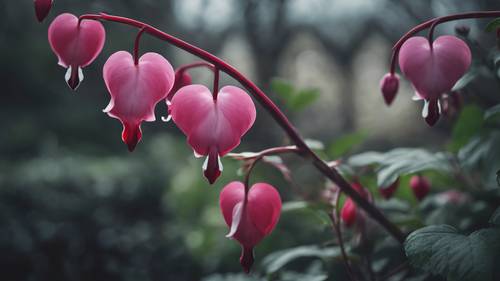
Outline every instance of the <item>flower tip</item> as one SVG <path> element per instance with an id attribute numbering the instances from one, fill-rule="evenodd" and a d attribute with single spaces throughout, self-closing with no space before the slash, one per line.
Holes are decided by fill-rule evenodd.
<path id="1" fill-rule="evenodd" d="M 65 79 L 67 83 L 68 86 L 74 91 L 76 91 L 81 82 L 84 78 L 83 73 L 81 67 L 77 67 L 69 66 L 65 75 Z"/>
<path id="2" fill-rule="evenodd" d="M 243 268 L 244 272 L 247 274 L 249 274 L 254 261 L 253 247 L 242 247 L 242 253 L 240 257 L 240 263 Z"/>
<path id="3" fill-rule="evenodd" d="M 439 102 L 436 98 L 435 100 L 426 100 L 424 106 L 422 114 L 427 124 L 431 127 L 432 127 L 436 124 L 440 117 L 441 111 L 441 107 Z"/>
<path id="4" fill-rule="evenodd" d="M 123 142 L 127 145 L 129 152 L 133 152 L 134 151 L 136 146 L 141 139 L 142 138 L 142 134 L 141 130 L 140 125 L 134 125 L 136 126 L 131 125 L 128 123 L 124 123 L 124 128 L 122 134 L 122 138 Z"/>
<path id="5" fill-rule="evenodd" d="M 386 105 L 390 106 L 392 103 L 398 91 L 399 87 L 399 78 L 397 74 L 392 73 L 388 73 L 383 76 L 383 77 L 380 82 L 380 88 Z"/>
<path id="6" fill-rule="evenodd" d="M 205 161 L 202 167 L 205 178 L 207 179 L 210 184 L 213 184 L 221 174 L 223 169 L 222 163 L 219 156 L 217 151 L 216 148 L 211 148 L 209 154 L 205 160 Z"/>

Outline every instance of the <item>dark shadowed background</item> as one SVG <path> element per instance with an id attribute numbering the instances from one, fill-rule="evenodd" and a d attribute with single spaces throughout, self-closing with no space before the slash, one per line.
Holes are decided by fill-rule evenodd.
<path id="1" fill-rule="evenodd" d="M 386 150 L 395 146 L 415 146 L 438 147 L 446 144 L 452 127 L 449 119 L 442 120 L 437 127 L 429 129 L 420 116 L 421 104 L 411 100 L 412 92 L 408 83 L 403 81 L 399 95 L 391 109 L 385 106 L 378 87 L 379 80 L 388 68 L 391 45 L 412 26 L 431 17 L 462 11 L 500 9 L 499 1 L 407 0 L 183 0 L 172 1 L 92 0 L 87 1 L 57 0 L 48 18 L 41 25 L 35 20 L 32 1 L 1 1 L 0 6 L 0 93 L 0 280 L 135 280 L 237 280 L 241 275 L 223 275 L 229 272 L 240 273 L 238 244 L 223 237 L 227 230 L 218 209 L 218 193 L 227 182 L 242 178 L 237 175 L 238 163 L 230 159 L 224 159 L 224 176 L 213 186 L 209 186 L 201 175 L 201 159 L 195 159 L 182 134 L 172 123 L 161 122 L 160 117 L 166 115 L 166 104 L 157 105 L 157 122 L 143 124 L 143 139 L 134 153 L 129 153 L 120 138 L 122 124 L 101 112 L 110 100 L 101 76 L 103 63 L 115 51 L 132 49 L 137 30 L 113 23 L 104 23 L 107 34 L 104 50 L 95 62 L 84 70 L 85 79 L 76 93 L 66 86 L 63 78 L 65 70 L 58 66 L 47 40 L 47 28 L 53 18 L 64 11 L 76 14 L 103 12 L 139 19 L 214 53 L 234 65 L 251 78 L 281 106 L 305 137 L 322 141 L 327 147 L 338 137 L 363 135 L 363 142 L 354 151 L 371 149 Z M 331 240 L 331 233 L 322 224 L 322 220 L 309 213 L 284 213 L 276 230 L 257 247 L 256 271 L 261 270 L 260 260 L 271 252 L 293 246 Z M 235 151 L 253 151 L 288 143 L 282 131 L 258 105 L 257 122 Z M 297 158 L 287 158 L 291 163 L 296 183 L 311 196 L 324 185 L 321 177 L 307 165 L 300 164 Z M 195 57 L 148 36 L 143 36 L 142 50 L 161 52 L 175 67 L 194 61 Z M 291 104 L 279 91 L 279 85 L 285 81 L 298 89 L 312 90 L 317 97 L 314 101 Z M 294 198 L 278 171 L 259 167 L 254 180 L 264 179 L 278 187 L 285 201 Z M 487 46 L 494 46 L 494 39 L 481 31 L 486 21 L 460 21 L 471 28 L 471 35 Z M 211 77 L 206 70 L 192 71 L 195 82 L 209 85 Z M 440 25 L 437 32 L 453 34 L 456 23 Z M 478 94 L 489 86 L 481 82 L 475 87 Z M 497 100 L 481 99 L 485 106 L 493 105 Z M 223 76 L 224 84 L 236 84 L 230 78 Z M 338 281 L 345 277 L 345 272 L 340 270 Z M 301 280 L 299 276 L 286 280 Z M 302 271 L 300 263 L 294 267 Z"/>

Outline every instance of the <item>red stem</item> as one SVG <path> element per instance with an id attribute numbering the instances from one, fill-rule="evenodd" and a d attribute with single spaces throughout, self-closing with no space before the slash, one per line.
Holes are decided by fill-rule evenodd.
<path id="1" fill-rule="evenodd" d="M 313 165 L 323 174 L 332 181 L 345 193 L 349 196 L 376 221 L 382 226 L 397 240 L 402 243 L 405 239 L 405 235 L 396 225 L 391 222 L 372 204 L 357 193 L 351 186 L 336 170 L 331 168 L 312 151 L 307 145 L 296 129 L 284 114 L 260 88 L 242 74 L 235 68 L 219 58 L 208 52 L 151 26 L 136 20 L 102 13 L 98 15 L 90 14 L 81 16 L 80 20 L 86 19 L 103 20 L 121 23 L 140 28 L 144 28 L 146 33 L 165 41 L 198 57 L 212 64 L 221 71 L 223 71 L 233 78 L 249 91 L 258 102 L 268 111 L 278 124 L 282 127 L 289 137 L 299 150 L 301 155 L 310 160 Z"/>
<path id="2" fill-rule="evenodd" d="M 434 29 L 438 24 L 442 23 L 461 19 L 482 18 L 500 17 L 500 11 L 477 11 L 473 12 L 470 12 L 451 15 L 435 18 L 424 22 L 416 26 L 409 31 L 399 39 L 392 49 L 393 51 L 391 59 L 391 65 L 390 72 L 394 75 L 396 64 L 396 59 L 399 53 L 399 51 L 404 42 L 417 33 L 425 29 L 430 28 L 428 35 L 428 40 L 432 47 Z"/>
<path id="3" fill-rule="evenodd" d="M 144 28 L 141 28 L 136 37 L 134 47 L 134 53 L 133 51 L 134 57 L 134 63 L 137 67 L 138 64 L 139 58 L 139 47 L 140 39 L 145 30 Z"/>
<path id="4" fill-rule="evenodd" d="M 219 90 L 219 80 L 220 72 L 218 68 L 216 66 L 214 70 L 214 71 L 213 90 L 213 96 L 214 102 L 217 98 L 217 97 Z"/>
<path id="5" fill-rule="evenodd" d="M 205 67 L 212 71 L 215 71 L 215 67 L 211 64 L 204 61 L 199 61 L 197 62 L 192 63 L 184 65 L 183 65 L 176 70 L 182 72 L 195 68 L 200 67 Z"/>

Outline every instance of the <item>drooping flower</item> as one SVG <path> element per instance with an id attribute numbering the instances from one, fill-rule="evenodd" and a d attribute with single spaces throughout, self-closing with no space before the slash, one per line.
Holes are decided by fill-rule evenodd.
<path id="1" fill-rule="evenodd" d="M 226 223 L 231 228 L 227 237 L 237 240 L 241 244 L 242 250 L 240 258 L 240 262 L 245 272 L 249 272 L 254 261 L 253 248 L 266 236 L 270 234 L 279 220 L 281 209 L 281 199 L 277 190 L 272 186 L 266 183 L 256 183 L 249 189 L 245 198 L 245 187 L 242 182 L 234 181 L 225 186 L 221 192 L 219 201 L 222 214 Z"/>
<path id="2" fill-rule="evenodd" d="M 392 73 L 388 73 L 383 76 L 383 77 L 380 82 L 380 88 L 385 102 L 387 106 L 391 105 L 398 91 L 399 87 L 399 78 L 397 74 Z"/>
<path id="3" fill-rule="evenodd" d="M 147 53 L 141 56 L 136 66 L 131 54 L 125 51 L 119 51 L 110 56 L 103 68 L 103 77 L 109 93 L 110 93 L 111 99 L 108 105 L 104 110 L 109 116 L 120 120 L 123 125 L 122 140 L 127 144 L 129 151 L 133 151 L 135 147 L 142 137 L 141 126 L 142 121 L 155 121 L 154 109 L 157 103 L 165 99 L 172 87 L 174 82 L 174 70 L 168 61 L 162 56 L 156 53 Z"/>
<path id="4" fill-rule="evenodd" d="M 46 18 L 49 13 L 53 3 L 53 0 L 34 0 L 34 4 L 35 12 L 37 18 L 39 22 L 41 22 Z"/>
<path id="5" fill-rule="evenodd" d="M 79 24 L 79 19 L 75 16 L 68 13 L 64 13 L 55 18 L 49 27 L 48 34 L 49 42 L 53 51 L 57 56 L 61 66 L 67 68 L 65 79 L 71 89 L 75 90 L 83 79 L 83 74 L 82 69 L 92 63 L 102 50 L 105 40 L 105 31 L 103 26 L 100 22 L 92 20 L 82 20 Z"/>
<path id="6" fill-rule="evenodd" d="M 402 72 L 411 82 L 418 96 L 425 100 L 427 109 L 423 109 L 423 115 L 429 125 L 434 125 L 439 118 L 440 112 L 439 98 L 443 94 L 450 91 L 458 80 L 465 74 L 471 63 L 471 51 L 465 42 L 454 36 L 447 35 L 438 37 L 431 45 L 426 37 L 413 37 L 407 40 L 402 46 L 399 52 L 399 64 Z"/>
<path id="7" fill-rule="evenodd" d="M 386 187 L 383 187 L 379 188 L 379 191 L 382 197 L 386 199 L 390 199 L 399 186 L 399 180 L 400 182 L 399 176 L 392 184 Z"/>
<path id="8" fill-rule="evenodd" d="M 410 180 L 410 186 L 415 196 L 419 201 L 421 200 L 429 193 L 431 185 L 429 180 L 425 177 L 420 175 L 415 175 L 417 176 L 412 176 Z"/>
<path id="9" fill-rule="evenodd" d="M 204 175 L 212 185 L 222 172 L 222 165 L 220 158 L 239 145 L 241 137 L 248 131 L 255 121 L 256 115 L 255 105 L 249 95 L 243 90 L 234 86 L 226 86 L 221 88 L 216 98 L 212 94 L 208 88 L 202 85 L 189 85 L 178 90 L 171 101 L 170 112 L 173 120 L 188 138 L 188 142 L 193 149 L 196 155 L 207 156 L 203 166 Z"/>

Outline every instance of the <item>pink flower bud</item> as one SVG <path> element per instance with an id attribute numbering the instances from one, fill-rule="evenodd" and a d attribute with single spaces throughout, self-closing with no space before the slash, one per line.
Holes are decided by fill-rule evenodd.
<path id="1" fill-rule="evenodd" d="M 279 220 L 281 209 L 281 199 L 279 194 L 273 186 L 265 183 L 255 183 L 249 190 L 245 201 L 245 187 L 243 183 L 235 181 L 225 186 L 221 192 L 219 202 L 222 213 L 226 224 L 230 227 L 230 231 L 227 237 L 237 240 L 241 245 L 242 249 L 242 253 L 240 257 L 240 262 L 245 272 L 249 273 L 254 260 L 253 249 L 264 237 L 270 234 Z"/>
<path id="2" fill-rule="evenodd" d="M 382 197 L 386 199 L 390 199 L 399 186 L 399 178 L 397 178 L 396 181 L 387 187 L 383 187 L 379 188 L 379 191 Z"/>
<path id="3" fill-rule="evenodd" d="M 170 111 L 173 120 L 188 138 L 188 142 L 193 149 L 196 155 L 207 156 L 203 167 L 204 175 L 212 185 L 222 172 L 222 165 L 220 158 L 239 145 L 241 137 L 250 129 L 254 122 L 256 117 L 256 110 L 253 102 L 249 95 L 243 90 L 234 86 L 226 86 L 220 89 L 216 99 L 208 88 L 202 85 L 191 85 L 180 88 L 171 100 Z"/>
<path id="4" fill-rule="evenodd" d="M 341 210 L 341 218 L 344 223 L 347 227 L 350 227 L 355 223 L 357 214 L 357 207 L 350 197 L 345 202 Z"/>
<path id="5" fill-rule="evenodd" d="M 471 52 L 467 44 L 460 39 L 454 36 L 447 35 L 438 37 L 432 44 L 432 50 L 428 38 L 420 37 L 413 37 L 407 40 L 402 46 L 399 52 L 399 62 L 400 68 L 404 75 L 410 80 L 418 95 L 426 100 L 437 99 L 443 94 L 449 91 L 468 69 L 471 63 Z"/>
<path id="6" fill-rule="evenodd" d="M 164 99 L 172 87 L 174 82 L 174 72 L 172 67 L 168 61 L 160 55 L 155 53 L 147 53 L 140 57 L 136 66 L 134 60 L 131 54 L 125 51 L 119 51 L 110 56 L 103 68 L 103 74 L 104 80 L 111 97 L 109 104 L 104 110 L 109 116 L 120 120 L 123 125 L 122 140 L 127 144 L 129 151 L 133 151 L 135 147 L 142 137 L 141 128 L 142 121 L 155 121 L 154 109 L 157 103 Z"/>
<path id="7" fill-rule="evenodd" d="M 429 181 L 426 177 L 418 175 L 416 176 L 411 177 L 410 182 L 410 186 L 416 198 L 420 201 L 429 193 L 431 185 Z"/>
<path id="8" fill-rule="evenodd" d="M 356 221 L 358 216 L 357 207 L 354 201 L 350 198 L 348 198 L 344 203 L 344 204 L 341 210 L 341 214 L 340 215 L 342 220 L 347 227 L 351 227 Z M 362 197 L 367 198 L 368 198 L 369 194 L 359 182 L 353 182 L 351 185 L 353 189 L 355 189 Z"/>
<path id="9" fill-rule="evenodd" d="M 393 101 L 398 91 L 399 85 L 399 78 L 397 74 L 386 73 L 383 77 L 380 82 L 380 88 L 384 98 L 385 103 L 389 106 Z"/>
<path id="10" fill-rule="evenodd" d="M 68 69 L 65 78 L 71 89 L 75 90 L 83 79 L 83 74 L 82 69 L 92 63 L 102 50 L 105 40 L 105 32 L 104 28 L 100 22 L 92 20 L 84 20 L 80 22 L 76 16 L 68 13 L 64 13 L 55 18 L 49 27 L 48 34 L 49 42 L 53 51 L 57 56 L 59 61 L 59 65 Z"/>
<path id="11" fill-rule="evenodd" d="M 51 8 L 53 3 L 53 0 L 34 0 L 34 4 L 36 16 L 39 22 L 42 22 L 47 16 L 50 11 Z"/>

